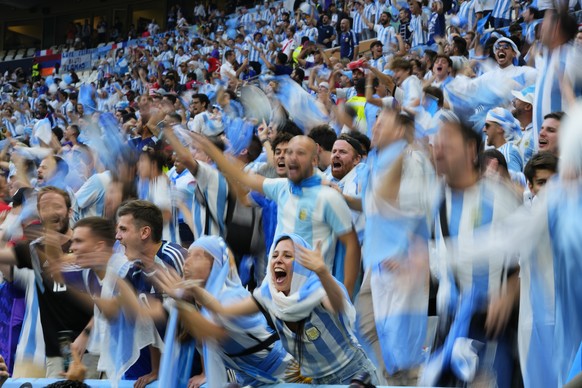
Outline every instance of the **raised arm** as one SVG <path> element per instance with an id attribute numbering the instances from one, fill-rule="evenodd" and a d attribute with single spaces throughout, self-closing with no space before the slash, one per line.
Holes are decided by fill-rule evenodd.
<path id="1" fill-rule="evenodd" d="M 175 134 L 173 128 L 169 127 L 164 129 L 164 135 L 165 139 L 169 142 L 175 152 L 182 162 L 191 173 L 196 176 L 198 169 L 198 163 L 187 148 L 182 144 Z"/>
<path id="2" fill-rule="evenodd" d="M 221 150 L 214 145 L 209 139 L 202 135 L 194 133 L 190 133 L 190 135 L 198 147 L 206 153 L 215 163 L 221 171 L 252 190 L 263 193 L 263 183 L 265 178 L 259 175 L 245 173 L 241 167 L 225 157 Z"/>
<path id="3" fill-rule="evenodd" d="M 359 274 L 361 262 L 361 249 L 356 232 L 353 229 L 349 232 L 339 237 L 340 242 L 345 246 L 344 275 L 344 284 L 351 298 L 352 297 L 357 279 Z"/>
<path id="4" fill-rule="evenodd" d="M 329 301 L 329 306 L 334 313 L 341 314 L 344 310 L 344 296 L 341 288 L 326 266 L 321 251 L 321 241 L 317 242 L 315 250 L 310 250 L 298 245 L 295 246 L 296 252 L 296 258 L 299 264 L 316 273 L 319 278 L 324 289 L 327 295 L 327 299 L 323 301 L 325 306 Z"/>
<path id="5" fill-rule="evenodd" d="M 251 295 L 237 303 L 226 306 L 222 305 L 216 298 L 203 288 L 195 286 L 189 290 L 191 290 L 195 299 L 200 305 L 217 314 L 225 316 L 237 316 L 250 315 L 259 312 L 259 309 L 255 301 Z"/>

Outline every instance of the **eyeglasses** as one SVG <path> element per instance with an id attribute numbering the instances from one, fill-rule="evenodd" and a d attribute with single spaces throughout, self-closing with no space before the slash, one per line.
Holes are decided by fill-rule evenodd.
<path id="1" fill-rule="evenodd" d="M 497 50 L 502 49 L 506 50 L 508 49 L 512 49 L 512 46 L 509 44 L 505 43 L 501 43 L 497 45 L 496 44 L 496 48 Z"/>

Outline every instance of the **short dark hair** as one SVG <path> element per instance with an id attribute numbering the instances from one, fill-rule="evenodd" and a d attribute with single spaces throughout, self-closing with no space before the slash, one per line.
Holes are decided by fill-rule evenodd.
<path id="1" fill-rule="evenodd" d="M 248 161 L 249 163 L 255 161 L 260 155 L 262 151 L 262 146 L 259 138 L 255 135 L 253 135 L 249 144 L 247 147 Z"/>
<path id="2" fill-rule="evenodd" d="M 390 68 L 391 70 L 402 69 L 408 71 L 410 74 L 412 70 L 412 66 L 410 62 L 410 61 L 407 60 L 403 58 L 398 58 L 393 59 L 391 63 L 390 64 Z"/>
<path id="3" fill-rule="evenodd" d="M 74 131 L 76 137 L 78 137 L 80 133 L 80 129 L 78 125 L 76 124 L 72 124 L 68 126 Z"/>
<path id="4" fill-rule="evenodd" d="M 485 169 L 487 165 L 487 159 L 493 159 L 497 160 L 499 166 L 503 168 L 504 170 L 508 172 L 508 167 L 507 162 L 503 154 L 499 150 L 495 149 L 487 149 L 481 153 L 480 159 L 481 169 L 483 174 Z"/>
<path id="5" fill-rule="evenodd" d="M 154 243 L 158 243 L 162 240 L 163 226 L 163 218 L 162 211 L 155 205 L 149 201 L 139 200 L 132 200 L 122 204 L 117 211 L 117 218 L 127 215 L 131 215 L 134 220 L 134 224 L 139 228 L 147 226 L 150 227 L 152 239 Z"/>
<path id="6" fill-rule="evenodd" d="M 444 96 L 442 91 L 440 88 L 433 86 L 426 86 L 423 90 L 424 93 L 433 97 L 437 99 L 437 103 L 440 109 L 441 107 L 442 109 L 444 102 Z"/>
<path id="7" fill-rule="evenodd" d="M 543 117 L 544 120 L 549 119 L 554 119 L 560 121 L 562 120 L 565 115 L 565 112 L 560 111 L 556 111 L 548 114 Z"/>
<path id="8" fill-rule="evenodd" d="M 351 131 L 347 134 L 355 139 L 359 141 L 363 148 L 364 155 L 363 156 L 368 154 L 370 150 L 371 146 L 371 142 L 368 136 L 358 131 Z"/>
<path id="9" fill-rule="evenodd" d="M 50 193 L 55 193 L 62 196 L 65 202 L 67 209 L 70 209 L 72 204 L 71 199 L 69 195 L 66 191 L 54 186 L 45 186 L 47 187 L 42 187 L 39 191 L 37 197 L 37 208 L 40 201 L 41 199 L 45 194 Z"/>
<path id="10" fill-rule="evenodd" d="M 192 99 L 198 99 L 201 103 L 205 105 L 205 109 L 207 109 L 210 104 L 210 101 L 207 95 L 202 93 L 197 93 L 192 95 Z"/>
<path id="11" fill-rule="evenodd" d="M 325 124 L 312 128 L 308 135 L 312 139 L 321 147 L 326 151 L 331 151 L 334 143 L 337 139 L 337 134 L 333 131 L 329 125 Z"/>
<path id="12" fill-rule="evenodd" d="M 271 144 L 271 147 L 273 151 L 274 152 L 277 146 L 282 143 L 288 143 L 295 135 L 292 134 L 288 132 L 278 132 Z"/>
<path id="13" fill-rule="evenodd" d="M 293 136 L 302 135 L 303 131 L 299 128 L 295 122 L 289 119 L 286 119 L 282 124 L 277 127 L 277 133 L 286 132 L 292 134 Z"/>
<path id="14" fill-rule="evenodd" d="M 558 163 L 558 159 L 553 153 L 546 151 L 542 151 L 532 156 L 526 165 L 524 169 L 524 174 L 526 178 L 529 182 L 533 184 L 533 180 L 538 169 L 539 170 L 549 170 L 555 173 L 557 171 Z"/>
<path id="15" fill-rule="evenodd" d="M 286 64 L 288 60 L 288 56 L 284 53 L 283 52 L 279 52 L 277 55 L 277 59 L 280 64 Z"/>
<path id="16" fill-rule="evenodd" d="M 90 229 L 92 234 L 94 234 L 96 238 L 103 241 L 110 247 L 114 245 L 116 240 L 115 235 L 115 226 L 113 222 L 105 218 L 92 216 L 90 217 L 82 218 L 76 223 L 73 229 L 80 227 L 86 227 Z"/>
<path id="17" fill-rule="evenodd" d="M 164 165 L 166 161 L 165 159 L 165 155 L 160 151 L 152 147 L 146 146 L 142 151 L 140 155 L 147 155 L 147 156 L 151 163 L 155 164 L 155 165 L 160 173 L 163 169 Z"/>
<path id="18" fill-rule="evenodd" d="M 436 60 L 440 58 L 446 59 L 448 63 L 450 68 L 452 69 L 453 67 L 453 62 L 451 58 L 448 55 L 444 54 L 439 54 L 435 56 L 433 63 L 437 61 Z"/>

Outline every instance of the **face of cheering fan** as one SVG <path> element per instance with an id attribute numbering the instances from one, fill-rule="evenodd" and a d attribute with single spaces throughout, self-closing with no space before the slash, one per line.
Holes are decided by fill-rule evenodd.
<path id="1" fill-rule="evenodd" d="M 498 65 L 502 68 L 506 67 L 512 64 L 516 54 L 513 50 L 512 46 L 508 42 L 503 42 L 496 46 L 495 55 Z"/>
<path id="2" fill-rule="evenodd" d="M 288 142 L 282 142 L 276 145 L 274 152 L 275 162 L 275 169 L 277 176 L 282 177 L 287 177 L 287 168 L 285 162 L 285 156 L 288 145 Z"/>
<path id="3" fill-rule="evenodd" d="M 289 141 L 287 151 L 286 149 L 285 161 L 287 169 L 287 178 L 293 182 L 298 183 L 314 174 L 313 173 L 313 169 L 317 164 L 317 146 L 313 140 L 305 136 L 295 136 Z"/>
<path id="4" fill-rule="evenodd" d="M 360 161 L 361 157 L 349 143 L 345 140 L 335 140 L 332 150 L 331 171 L 333 177 L 340 180 L 352 170 Z"/>
<path id="5" fill-rule="evenodd" d="M 554 155 L 558 155 L 558 135 L 560 123 L 561 122 L 554 118 L 548 118 L 543 121 L 538 140 L 539 151 L 548 151 L 554 154 Z"/>
<path id="6" fill-rule="evenodd" d="M 198 247 L 189 248 L 187 259 L 184 263 L 184 279 L 193 280 L 199 280 L 205 282 L 207 281 L 212 269 L 213 259 L 204 249 Z"/>
<path id="7" fill-rule="evenodd" d="M 270 262 L 272 282 L 277 291 L 282 292 L 286 295 L 290 292 L 293 270 L 293 264 L 295 252 L 294 246 L 292 240 L 286 239 L 278 242 L 272 253 Z"/>

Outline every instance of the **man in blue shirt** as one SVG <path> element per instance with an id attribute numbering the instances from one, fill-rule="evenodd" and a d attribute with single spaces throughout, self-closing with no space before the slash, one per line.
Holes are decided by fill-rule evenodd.
<path id="1" fill-rule="evenodd" d="M 350 23 L 348 19 L 343 19 L 340 23 L 341 34 L 340 37 L 340 58 L 346 58 L 350 60 L 356 60 L 358 56 L 359 49 L 358 45 L 359 41 L 354 31 L 350 27 Z"/>

